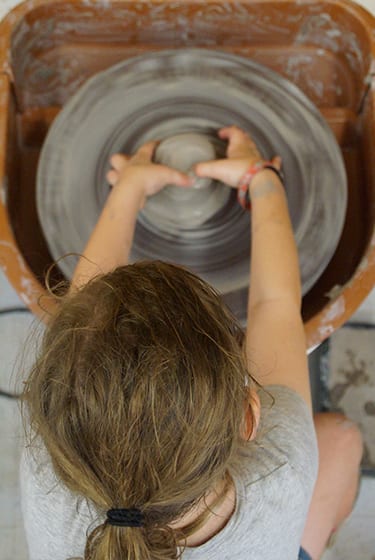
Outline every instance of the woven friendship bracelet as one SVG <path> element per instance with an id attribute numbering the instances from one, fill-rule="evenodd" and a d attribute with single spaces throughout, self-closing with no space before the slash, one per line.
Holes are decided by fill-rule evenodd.
<path id="1" fill-rule="evenodd" d="M 241 180 L 238 187 L 238 192 L 237 196 L 239 204 L 246 210 L 251 210 L 251 203 L 249 193 L 249 186 L 252 180 L 258 172 L 265 169 L 269 169 L 276 173 L 282 183 L 283 183 L 284 179 L 282 172 L 277 169 L 271 162 L 267 161 L 260 161 L 250 167 Z"/>

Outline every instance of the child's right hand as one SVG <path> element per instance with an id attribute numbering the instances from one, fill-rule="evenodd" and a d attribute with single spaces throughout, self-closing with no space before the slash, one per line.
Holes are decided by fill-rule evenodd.
<path id="1" fill-rule="evenodd" d="M 246 133 L 236 126 L 230 126 L 220 130 L 218 134 L 221 139 L 228 140 L 227 159 L 209 161 L 200 163 L 195 166 L 195 174 L 199 177 L 208 177 L 219 180 L 233 187 L 238 187 L 240 181 L 250 167 L 263 159 L 256 145 Z M 277 157 L 272 160 L 273 165 L 279 169 L 281 164 L 281 158 Z"/>

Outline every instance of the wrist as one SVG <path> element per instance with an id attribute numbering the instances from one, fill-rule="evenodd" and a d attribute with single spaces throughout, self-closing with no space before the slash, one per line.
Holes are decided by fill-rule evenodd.
<path id="1" fill-rule="evenodd" d="M 267 191 L 277 189 L 277 184 L 281 189 L 283 186 L 283 179 L 282 174 L 272 161 L 267 161 L 259 160 L 259 161 L 251 165 L 240 181 L 238 187 L 238 201 L 243 208 L 247 210 L 251 210 L 251 195 L 253 195 L 257 189 L 262 188 L 256 186 L 260 183 L 267 184 Z"/>
<path id="2" fill-rule="evenodd" d="M 283 184 L 277 174 L 273 170 L 266 168 L 264 168 L 257 173 L 249 184 L 248 187 L 249 193 L 251 196 L 252 191 L 260 185 L 270 181 L 276 186 L 277 185 L 282 188 Z"/>
<path id="3" fill-rule="evenodd" d="M 141 184 L 136 182 L 121 181 L 112 187 L 109 198 L 119 205 L 129 207 L 129 205 L 133 206 L 137 208 L 137 210 L 141 210 L 144 206 L 146 199 L 145 187 Z"/>

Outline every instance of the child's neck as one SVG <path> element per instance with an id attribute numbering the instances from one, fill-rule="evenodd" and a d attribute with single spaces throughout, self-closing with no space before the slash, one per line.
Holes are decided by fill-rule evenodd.
<path id="1" fill-rule="evenodd" d="M 234 484 L 231 483 L 224 499 L 219 505 L 213 508 L 204 525 L 188 538 L 185 544 L 189 547 L 196 547 L 201 545 L 209 540 L 224 528 L 227 523 L 234 512 L 236 504 L 236 493 Z M 192 522 L 214 502 L 218 494 L 222 492 L 226 483 L 224 480 L 213 490 L 207 495 L 205 501 L 202 499 L 194 509 L 186 514 L 177 521 L 170 524 L 173 529 L 184 527 Z M 182 545 L 184 543 L 178 543 Z"/>

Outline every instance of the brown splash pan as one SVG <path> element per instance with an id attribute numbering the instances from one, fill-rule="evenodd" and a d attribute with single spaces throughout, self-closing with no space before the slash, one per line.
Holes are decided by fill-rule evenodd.
<path id="1" fill-rule="evenodd" d="M 309 349 L 318 344 L 349 318 L 373 287 L 375 276 L 375 18 L 358 6 L 346 0 L 302 0 L 298 1 L 238 0 L 234 2 L 157 0 L 141 2 L 102 0 L 29 0 L 10 12 L 0 25 L 0 264 L 23 301 L 39 316 L 52 309 L 54 304 L 43 287 L 46 272 L 52 261 L 37 218 L 35 198 L 36 171 L 41 148 L 49 127 L 65 102 L 92 75 L 128 57 L 167 48 L 197 47 L 221 50 L 246 56 L 275 70 L 298 85 L 321 111 L 336 136 L 345 161 L 349 185 L 349 200 L 345 226 L 338 248 L 322 277 L 304 298 L 303 309 Z M 56 271 L 52 283 L 61 279 Z"/>

